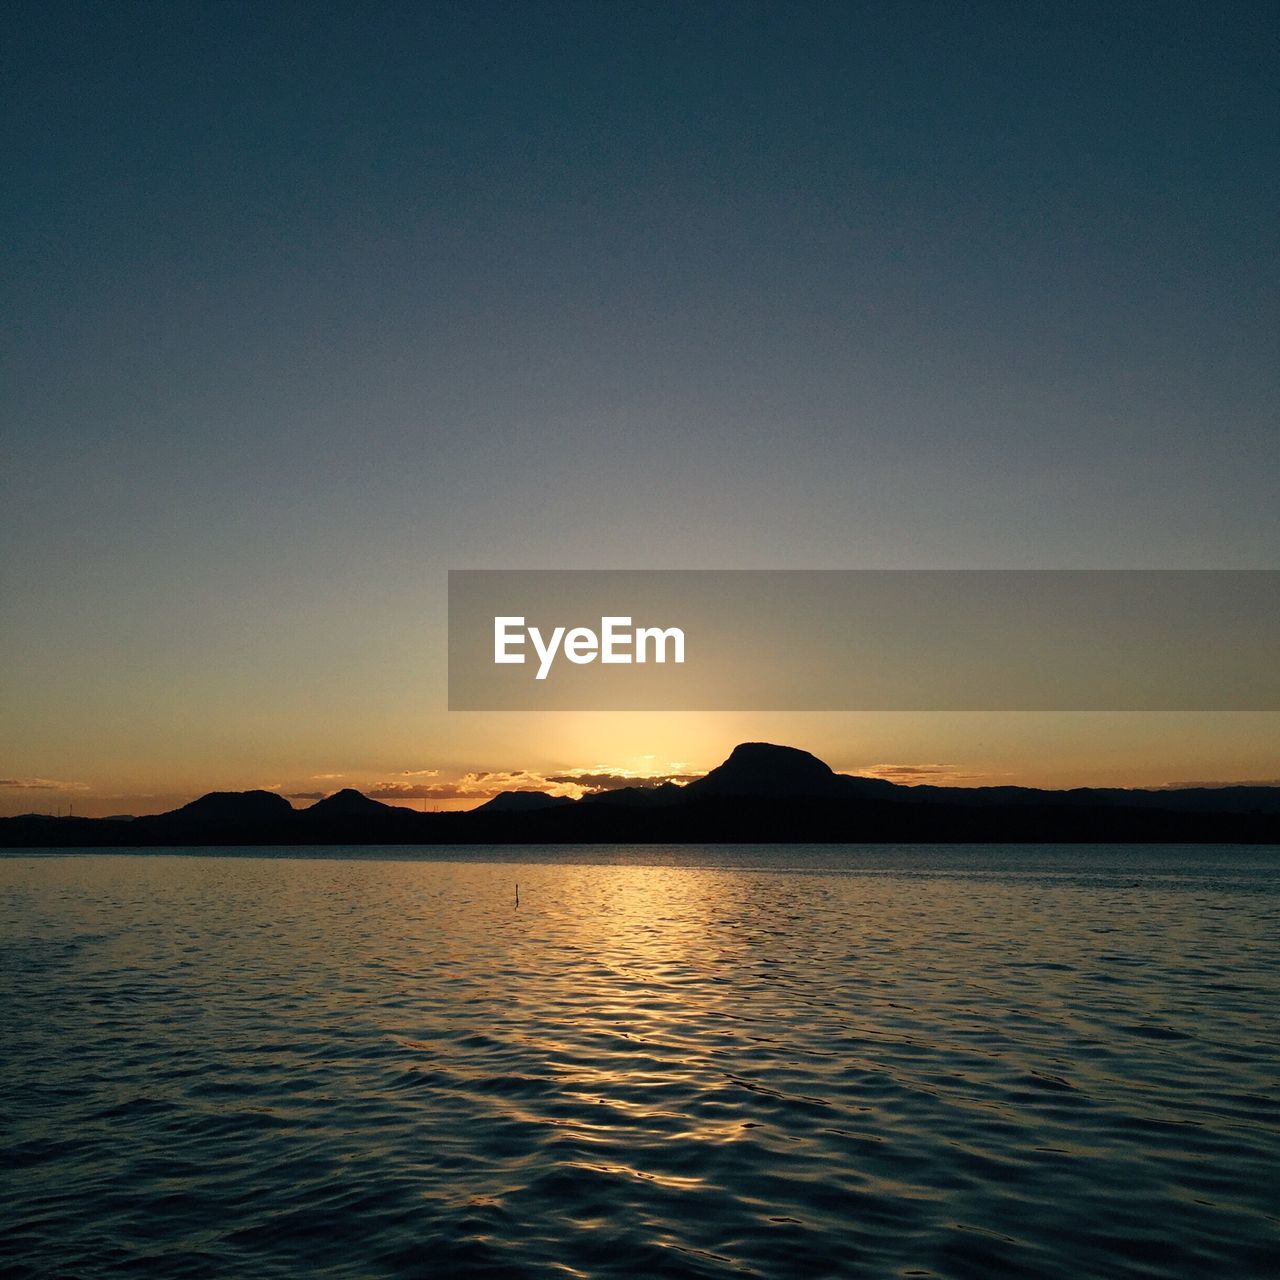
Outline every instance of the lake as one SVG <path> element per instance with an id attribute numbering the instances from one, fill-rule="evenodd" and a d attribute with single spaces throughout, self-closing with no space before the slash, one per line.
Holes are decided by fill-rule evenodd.
<path id="1" fill-rule="evenodd" d="M 983 1277 L 1274 1276 L 1280 1245 L 1280 849 L 1216 846 L 774 847 L 242 850 L 0 855 L 0 1167 L 0 1251 L 10 1276 Z"/>

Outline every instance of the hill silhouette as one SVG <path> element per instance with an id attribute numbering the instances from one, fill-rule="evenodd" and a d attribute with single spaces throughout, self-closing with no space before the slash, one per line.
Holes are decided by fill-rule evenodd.
<path id="1" fill-rule="evenodd" d="M 252 790 L 243 792 L 214 792 L 206 794 L 174 811 L 172 815 L 175 819 L 213 825 L 234 826 L 279 820 L 294 812 L 289 802 L 277 793 L 263 790 Z"/>
<path id="2" fill-rule="evenodd" d="M 724 762 L 685 788 L 687 795 L 774 798 L 850 798 L 856 795 L 888 797 L 895 789 L 894 784 L 882 780 L 838 774 L 816 756 L 797 748 L 760 742 L 738 744 Z"/>
<path id="3" fill-rule="evenodd" d="M 345 788 L 316 802 L 302 812 L 311 820 L 358 817 L 379 818 L 402 810 L 366 796 L 352 788 Z"/>
<path id="4" fill-rule="evenodd" d="M 471 811 L 427 814 L 379 802 L 348 787 L 300 811 L 272 791 L 213 792 L 175 810 L 130 821 L 26 815 L 0 820 L 0 845 L 8 847 L 151 847 L 171 845 L 604 843 L 805 842 L 1147 842 L 1280 843 L 1280 787 L 1247 786 L 1159 790 L 1087 789 L 1057 791 L 1020 787 L 965 788 L 906 784 L 837 773 L 815 755 L 789 746 L 753 742 L 738 745 L 723 763 L 688 785 L 631 786 L 572 800 L 534 791 L 507 791 Z"/>
<path id="5" fill-rule="evenodd" d="M 538 811 L 573 803 L 569 797 L 552 795 L 538 790 L 505 790 L 481 805 L 473 812 L 506 812 L 513 813 Z"/>

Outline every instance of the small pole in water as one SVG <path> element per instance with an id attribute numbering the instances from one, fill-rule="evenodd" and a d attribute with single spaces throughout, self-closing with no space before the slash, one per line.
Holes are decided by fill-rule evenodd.
<path id="1" fill-rule="evenodd" d="M 519 887 L 518 882 L 516 882 L 515 889 L 515 906 L 518 910 L 520 904 L 519 891 Z"/>

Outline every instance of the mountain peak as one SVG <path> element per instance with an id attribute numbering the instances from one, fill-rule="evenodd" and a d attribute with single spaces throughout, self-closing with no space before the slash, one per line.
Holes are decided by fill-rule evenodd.
<path id="1" fill-rule="evenodd" d="M 172 812 L 175 817 L 218 825 L 263 822 L 286 818 L 293 813 L 292 807 L 284 797 L 274 792 L 262 790 L 249 790 L 240 792 L 214 792 L 208 793 Z"/>
<path id="2" fill-rule="evenodd" d="M 720 796 L 800 797 L 829 795 L 843 788 L 845 780 L 816 756 L 797 748 L 761 742 L 737 744 L 726 761 L 686 788 L 687 793 Z"/>
<path id="3" fill-rule="evenodd" d="M 473 812 L 524 813 L 560 807 L 574 803 L 568 797 L 552 795 L 542 791 L 526 789 L 519 790 L 505 790 L 477 807 Z"/>
<path id="4" fill-rule="evenodd" d="M 353 788 L 346 787 L 314 803 L 304 812 L 318 816 L 346 816 L 369 815 L 389 812 L 393 807 L 370 798 Z"/>

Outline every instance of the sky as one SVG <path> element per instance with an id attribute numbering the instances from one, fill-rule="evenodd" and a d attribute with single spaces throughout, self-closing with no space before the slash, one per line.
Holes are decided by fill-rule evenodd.
<path id="1" fill-rule="evenodd" d="M 149 812 L 215 788 L 272 787 L 299 799 L 346 784 L 422 806 L 472 804 L 502 781 L 699 773 L 747 738 L 802 745 L 842 769 L 960 781 L 1143 785 L 1280 778 L 1278 714 L 628 714 L 448 713 L 444 595 L 448 568 L 1275 568 L 1280 560 L 1276 15 L 1269 4 L 612 3 L 195 4 L 14 4 L 3 44 L 3 348 L 0 352 L 0 811 Z"/>

